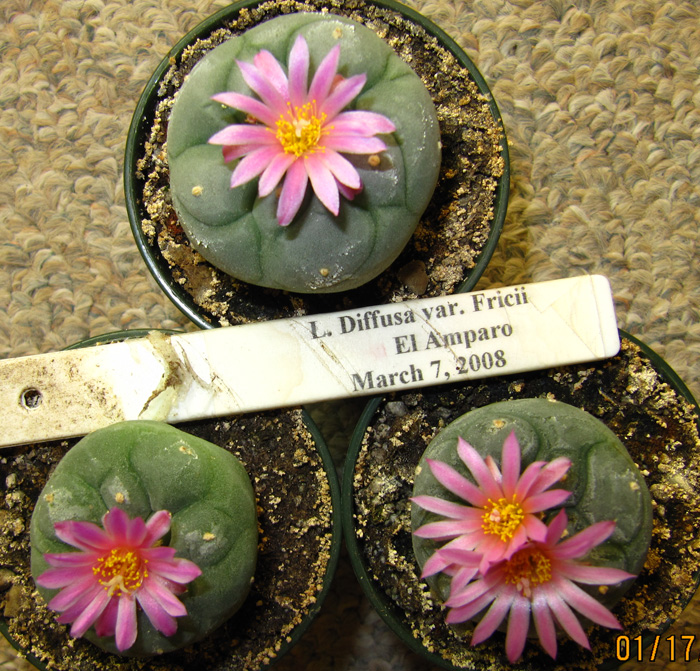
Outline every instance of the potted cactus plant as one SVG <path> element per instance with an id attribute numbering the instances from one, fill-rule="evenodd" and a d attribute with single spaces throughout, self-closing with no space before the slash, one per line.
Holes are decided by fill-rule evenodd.
<path id="1" fill-rule="evenodd" d="M 351 0 L 334 3 L 247 0 L 222 10 L 184 37 L 155 72 L 136 109 L 128 137 L 125 166 L 127 207 L 135 239 L 152 273 L 177 306 L 202 327 L 384 302 L 422 295 L 438 295 L 474 285 L 493 250 L 505 215 L 508 187 L 507 151 L 500 116 L 484 80 L 460 48 L 427 19 L 391 0 L 359 4 Z M 282 97 L 270 93 L 279 81 Z M 332 97 L 337 102 L 323 103 L 319 94 Z"/>
<path id="2" fill-rule="evenodd" d="M 58 441 L 7 449 L 1 467 L 5 489 L 0 520 L 3 528 L 0 561 L 10 579 L 3 593 L 4 614 L 0 629 L 38 669 L 186 669 L 206 659 L 207 669 L 259 669 L 268 666 L 294 646 L 319 611 L 337 564 L 340 543 L 339 490 L 332 460 L 314 424 L 303 410 L 292 409 L 187 423 L 176 427 L 150 422 L 127 423 L 102 429 L 81 440 Z M 118 552 L 124 533 L 144 536 L 127 560 Z M 111 618 L 121 603 L 136 610 L 136 640 L 131 616 L 116 624 Z M 90 588 L 98 602 L 70 604 L 70 590 L 81 590 Z M 75 576 L 62 565 L 78 562 L 85 557 L 91 571 Z M 126 332 L 87 341 L 81 345 L 109 342 L 144 333 Z M 99 542 L 97 563 L 84 538 Z M 160 583 L 153 598 L 152 576 Z"/>
<path id="3" fill-rule="evenodd" d="M 660 358 L 632 337 L 622 333 L 622 351 L 610 360 L 397 395 L 370 401 L 353 437 L 344 476 L 343 514 L 351 560 L 364 590 L 383 618 L 409 646 L 442 668 L 543 669 L 616 669 L 627 649 L 619 641 L 652 641 L 678 616 L 696 590 L 700 557 L 691 542 L 700 499 L 696 485 L 698 442 L 697 407 L 686 387 Z M 456 494 L 470 473 L 467 463 L 479 470 L 478 458 L 458 450 L 460 436 L 474 445 L 489 463 L 480 478 L 502 481 L 517 461 L 501 452 L 512 428 L 523 453 L 523 474 L 532 459 L 554 462 L 564 456 L 572 462 L 559 482 L 540 480 L 566 496 L 554 502 L 544 489 L 536 506 L 542 538 L 519 537 L 531 554 L 539 550 L 555 566 L 561 566 L 559 551 L 572 538 L 565 560 L 587 566 L 573 569 L 569 576 L 598 575 L 589 589 L 612 614 L 612 620 L 598 606 L 588 610 L 580 628 L 570 617 L 562 630 L 579 641 L 556 638 L 538 588 L 558 576 L 552 571 L 525 582 L 508 584 L 507 576 L 534 577 L 506 566 L 505 559 L 517 559 L 520 545 L 498 552 L 495 545 L 482 546 L 476 536 L 451 539 L 462 521 L 442 519 L 430 497 L 443 498 L 442 518 L 469 504 Z M 526 586 L 538 597 L 537 616 L 544 619 L 527 629 L 521 602 Z M 418 464 L 432 440 L 441 457 Z M 498 509 L 498 521 L 507 524 L 510 510 Z M 510 634 L 505 619 L 509 603 L 514 624 Z M 566 446 L 586 446 L 584 455 Z M 521 567 L 534 569 L 531 556 Z M 488 554 L 493 573 L 482 563 Z M 585 410 L 586 420 L 572 418 Z M 597 436 L 597 421 L 606 425 Z M 573 609 L 583 603 L 573 596 Z M 564 587 L 569 599 L 575 590 Z M 481 603 L 470 598 L 480 592 Z"/>

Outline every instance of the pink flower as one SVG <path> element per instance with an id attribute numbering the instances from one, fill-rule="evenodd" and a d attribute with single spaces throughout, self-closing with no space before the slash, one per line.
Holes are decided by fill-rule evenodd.
<path id="1" fill-rule="evenodd" d="M 336 45 L 322 60 L 308 88 L 309 52 L 305 39 L 299 35 L 290 53 L 288 75 L 270 52 L 262 50 L 254 58 L 252 63 L 238 62 L 245 82 L 260 99 L 234 92 L 225 92 L 212 97 L 216 101 L 245 112 L 254 123 L 232 124 L 210 138 L 209 143 L 222 145 L 226 162 L 241 158 L 231 177 L 231 188 L 239 186 L 259 176 L 258 191 L 260 198 L 273 193 L 284 176 L 284 181 L 278 203 L 277 218 L 280 225 L 287 226 L 299 210 L 309 181 L 316 195 L 326 208 L 336 216 L 339 211 L 339 193 L 350 199 L 362 188 L 358 171 L 342 154 L 376 154 L 386 149 L 385 143 L 373 135 L 394 132 L 395 125 L 383 115 L 367 111 L 341 111 L 360 93 L 366 81 L 366 74 L 359 74 L 346 79 L 337 74 L 340 45 Z"/>
<path id="2" fill-rule="evenodd" d="M 417 537 L 451 541 L 445 547 L 477 552 L 481 556 L 478 566 L 450 568 L 445 562 L 445 553 L 434 553 L 423 566 L 423 577 L 444 571 L 454 576 L 459 571 L 457 580 L 466 583 L 479 572 L 485 572 L 490 564 L 508 558 L 528 540 L 542 541 L 548 530 L 537 514 L 560 504 L 571 494 L 566 490 L 548 489 L 565 475 L 571 464 L 570 459 L 559 457 L 549 462 L 533 462 L 520 474 L 521 457 L 519 444 L 513 432 L 504 441 L 500 470 L 491 457 L 484 460 L 474 448 L 460 437 L 458 441 L 458 454 L 475 479 L 475 485 L 446 463 L 428 459 L 428 463 L 435 478 L 448 490 L 465 501 L 468 505 L 447 501 L 437 497 L 423 495 L 412 498 L 413 502 L 426 510 L 442 516 L 448 519 L 426 524 L 415 531 Z"/>
<path id="3" fill-rule="evenodd" d="M 585 648 L 589 648 L 588 638 L 572 608 L 598 625 L 617 629 L 621 628 L 613 614 L 599 602 L 575 584 L 610 585 L 635 576 L 620 569 L 590 566 L 576 561 L 609 537 L 614 530 L 615 521 L 597 522 L 570 538 L 560 542 L 568 521 L 565 511 L 561 510 L 552 521 L 542 542 L 529 542 L 510 557 L 490 567 L 487 573 L 465 586 L 453 590 L 445 604 L 449 609 L 447 623 L 463 622 L 475 616 L 490 605 L 473 632 L 472 645 L 477 645 L 490 637 L 508 614 L 506 652 L 509 660 L 514 663 L 522 654 L 530 626 L 531 613 L 539 639 L 548 654 L 555 659 L 557 650 L 555 620 L 572 639 Z M 440 551 L 450 563 L 473 563 L 475 554 L 466 550 L 445 548 Z"/>
<path id="4" fill-rule="evenodd" d="M 164 510 L 154 513 L 146 523 L 139 517 L 132 520 L 120 508 L 112 508 L 102 518 L 103 529 L 91 522 L 65 521 L 54 524 L 56 537 L 80 551 L 43 555 L 51 567 L 36 579 L 37 585 L 49 589 L 61 589 L 48 604 L 51 609 L 59 612 L 58 622 L 72 623 L 71 636 L 80 637 L 94 624 L 97 636 L 114 636 L 119 651 L 128 650 L 137 638 L 137 602 L 156 629 L 166 636 L 172 636 L 178 627 L 174 618 L 186 615 L 186 608 L 175 595 L 185 590 L 184 585 L 201 575 L 201 570 L 192 561 L 174 557 L 176 550 L 170 547 L 153 545 L 170 529 L 171 514 Z"/>

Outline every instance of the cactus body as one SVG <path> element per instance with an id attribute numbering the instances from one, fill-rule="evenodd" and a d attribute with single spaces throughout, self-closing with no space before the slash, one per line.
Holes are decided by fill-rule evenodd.
<path id="1" fill-rule="evenodd" d="M 550 461 L 559 456 L 567 457 L 573 462 L 564 480 L 556 486 L 572 492 L 563 505 L 569 518 L 569 536 L 596 522 L 614 519 L 616 526 L 613 536 L 591 551 L 589 558 L 591 565 L 616 567 L 637 575 L 644 564 L 651 538 L 652 518 L 651 499 L 644 479 L 621 442 L 602 422 L 586 412 L 567 404 L 539 399 L 523 399 L 496 403 L 469 412 L 454 421 L 434 438 L 421 458 L 415 479 L 414 495 L 425 494 L 453 501 L 459 500 L 436 481 L 424 459 L 429 458 L 448 463 L 474 482 L 456 451 L 458 437 L 462 437 L 484 457 L 489 455 L 500 465 L 503 442 L 514 430 L 522 451 L 521 473 L 532 461 Z M 422 566 L 439 545 L 434 541 L 413 536 L 413 543 L 417 561 Z M 626 581 L 622 585 L 610 587 L 604 595 L 594 589 L 591 593 L 609 608 L 632 583 Z M 441 600 L 445 600 L 449 592 L 449 578 L 441 573 L 428 579 L 431 587 Z M 440 518 L 414 505 L 411 510 L 413 529 Z M 547 512 L 546 523 L 557 512 L 558 508 Z"/>
<path id="2" fill-rule="evenodd" d="M 279 16 L 217 46 L 198 63 L 182 86 L 174 104 L 168 130 L 168 155 L 172 201 L 191 244 L 212 264 L 234 277 L 253 284 L 298 292 L 335 292 L 359 287 L 386 269 L 409 240 L 434 191 L 440 164 L 439 129 L 433 102 L 418 76 L 373 31 L 343 17 L 312 13 Z M 383 138 L 387 145 L 378 165 L 371 165 L 367 156 L 346 155 L 359 172 L 364 188 L 352 201 L 342 197 L 338 217 L 327 211 L 309 187 L 300 211 L 288 227 L 280 227 L 276 219 L 277 194 L 258 198 L 257 179 L 232 189 L 229 184 L 233 166 L 225 164 L 220 146 L 208 144 L 208 138 L 228 125 L 245 121 L 242 113 L 211 100 L 211 96 L 230 90 L 252 96 L 235 61 L 251 62 L 260 49 L 268 49 L 280 63 L 287 63 L 292 44 L 301 33 L 310 49 L 310 74 L 338 41 L 341 45 L 339 72 L 345 78 L 364 72 L 367 76 L 365 87 L 349 108 L 381 113 L 393 121 L 397 131 Z"/>
<path id="3" fill-rule="evenodd" d="M 200 639 L 228 619 L 242 604 L 250 588 L 257 556 L 257 525 L 254 493 L 248 476 L 240 462 L 230 453 L 217 446 L 162 423 L 147 421 L 133 421 L 116 424 L 88 435 L 76 444 L 59 463 L 38 499 L 31 521 L 32 573 L 36 578 L 49 566 L 42 555 L 75 550 L 55 537 L 54 523 L 65 520 L 87 521 L 99 524 L 108 509 L 117 506 L 125 510 L 131 518 L 142 517 L 145 521 L 157 510 L 168 510 L 172 515 L 171 529 L 164 542 L 177 550 L 177 556 L 195 562 L 203 572 L 179 598 L 187 609 L 187 616 L 179 617 L 177 632 L 171 637 L 165 637 L 155 629 L 143 612 L 138 612 L 138 639 L 126 655 L 154 655 L 183 647 Z M 107 652 L 117 653 L 114 638 L 99 638 L 91 628 L 85 636 Z M 56 590 L 38 589 L 48 602 Z"/>

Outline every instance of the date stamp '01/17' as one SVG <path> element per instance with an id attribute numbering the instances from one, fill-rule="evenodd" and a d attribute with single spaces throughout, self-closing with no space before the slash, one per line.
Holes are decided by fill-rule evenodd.
<path id="1" fill-rule="evenodd" d="M 700 637 L 693 635 L 671 635 L 664 638 L 657 634 L 649 643 L 642 635 L 631 638 L 625 635 L 619 635 L 616 640 L 616 657 L 618 661 L 647 661 L 651 662 L 660 661 L 668 661 L 689 662 L 700 661 L 700 654 L 694 647 L 697 638 L 700 647 Z"/>

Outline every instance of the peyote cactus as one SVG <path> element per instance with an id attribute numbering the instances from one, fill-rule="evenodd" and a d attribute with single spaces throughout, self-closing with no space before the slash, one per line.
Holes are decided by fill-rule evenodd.
<path id="1" fill-rule="evenodd" d="M 254 491 L 242 464 L 228 451 L 170 426 L 152 421 L 121 422 L 90 434 L 77 443 L 59 463 L 38 499 L 31 521 L 31 559 L 33 576 L 50 607 L 61 612 L 59 622 L 72 623 L 74 636 L 82 635 L 87 626 L 84 636 L 110 653 L 146 656 L 170 651 L 196 642 L 228 619 L 242 604 L 250 588 L 257 558 L 257 523 Z M 130 608 L 136 619 L 129 625 Z"/>
<path id="2" fill-rule="evenodd" d="M 298 292 L 334 292 L 358 287 L 386 269 L 409 240 L 434 190 L 440 165 L 439 128 L 432 100 L 418 76 L 371 30 L 343 17 L 311 12 L 279 16 L 221 44 L 204 57 L 187 77 L 174 103 L 168 129 L 168 155 L 172 201 L 190 242 L 209 262 L 235 278 L 258 285 Z M 261 144 L 246 155 L 227 128 L 245 129 L 260 128 L 255 140 L 266 144 L 278 138 L 277 155 L 272 157 Z M 357 89 L 360 93 L 349 102 L 347 120 L 329 101 L 345 87 L 344 98 Z M 341 158 L 329 162 L 324 143 Z M 278 112 L 286 98 L 289 114 Z M 273 188 L 279 183 L 283 191 L 278 197 Z M 291 131 L 299 141 L 288 142 Z M 331 67 L 338 56 L 337 73 Z M 334 120 L 343 131 L 333 130 Z"/>
<path id="3" fill-rule="evenodd" d="M 616 603 L 643 566 L 651 538 L 652 517 L 651 500 L 643 478 L 619 439 L 599 420 L 574 406 L 542 399 L 525 399 L 492 404 L 464 414 L 437 435 L 426 450 L 416 472 L 412 510 L 413 544 L 416 558 L 433 592 L 448 608 L 447 622 L 458 623 L 474 617 L 494 604 L 473 632 L 473 645 L 488 638 L 510 609 L 506 647 L 510 661 L 515 661 L 523 651 L 532 613 L 541 644 L 553 658 L 556 654 L 555 619 L 574 640 L 587 647 L 587 636 L 572 616 L 571 607 L 601 625 L 619 629 L 619 623 L 607 609 Z M 582 591 L 574 582 L 605 588 Z"/>

